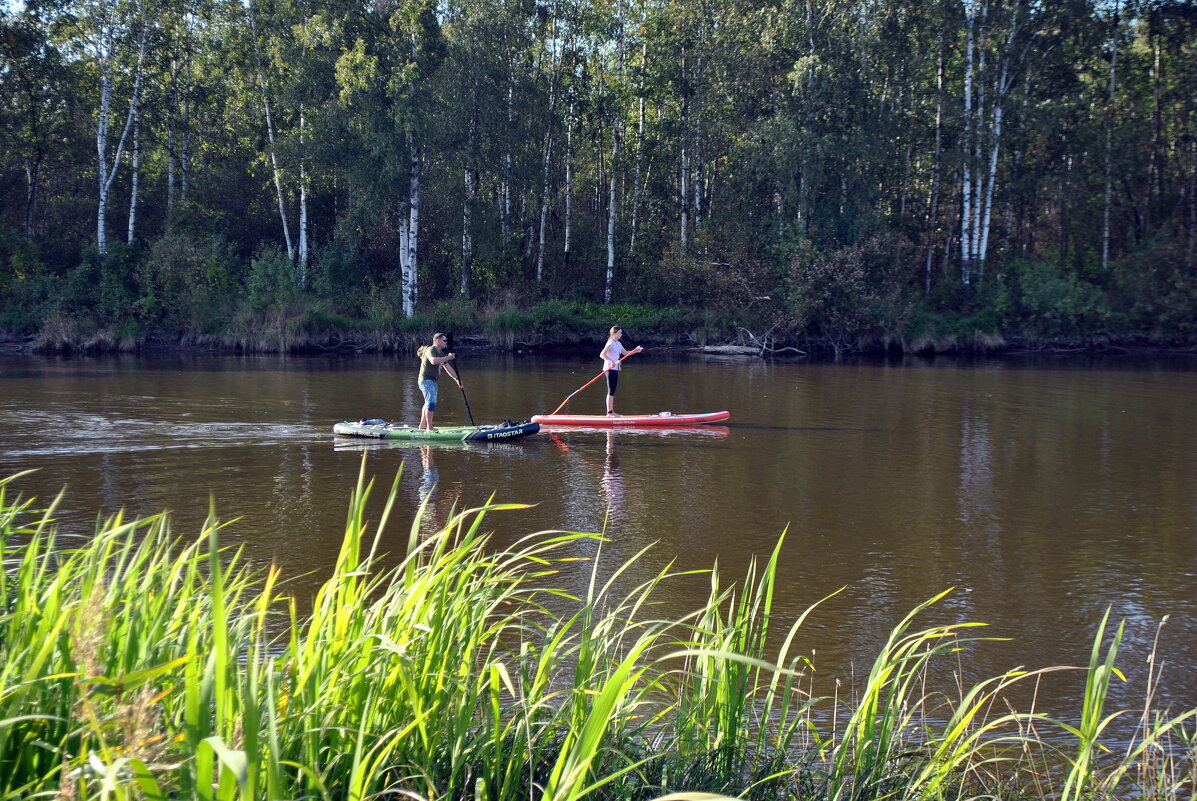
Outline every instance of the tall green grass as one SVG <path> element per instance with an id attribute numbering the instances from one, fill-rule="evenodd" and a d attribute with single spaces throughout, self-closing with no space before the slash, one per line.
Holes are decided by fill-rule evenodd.
<path id="1" fill-rule="evenodd" d="M 1121 630 L 1107 644 L 1104 620 L 1096 634 L 1083 708 L 1069 723 L 1002 707 L 1004 690 L 1043 671 L 1012 671 L 948 696 L 926 690 L 930 665 L 960 652 L 977 624 L 920 627 L 918 619 L 941 595 L 912 610 L 893 630 L 851 701 L 812 695 L 812 661 L 801 651 L 802 628 L 818 602 L 791 621 L 779 643 L 769 638 L 780 627 L 772 604 L 782 545 L 733 584 L 711 569 L 708 601 L 680 620 L 656 617 L 657 603 L 681 577 L 665 569 L 627 591 L 620 590 L 643 553 L 614 566 L 577 561 L 578 544 L 593 535 L 546 531 L 500 550 L 485 535 L 487 516 L 523 507 L 496 503 L 455 514 L 434 536 L 422 537 L 419 514 L 409 529 L 405 554 L 382 554 L 398 479 L 376 524 L 365 519 L 373 488 L 362 465 L 334 571 L 312 598 L 292 598 L 278 569 L 253 570 L 238 550 L 221 547 L 222 525 L 213 512 L 195 539 L 180 542 L 164 516 L 132 521 L 113 515 L 85 541 L 66 540 L 53 525 L 54 510 L 9 495 L 14 478 L 0 482 L 0 795 L 4 798 L 159 799 L 472 799 L 494 801 L 743 797 L 765 799 L 955 799 L 981 796 L 1187 799 L 1193 792 L 1193 710 L 1170 716 L 1145 705 L 1134 741 L 1116 754 L 1103 742 L 1114 715 L 1105 710 Z M 580 596 L 561 589 L 560 571 L 589 571 Z"/>

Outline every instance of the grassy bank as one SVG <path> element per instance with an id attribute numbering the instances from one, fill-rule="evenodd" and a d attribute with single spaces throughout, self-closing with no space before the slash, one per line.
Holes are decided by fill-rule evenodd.
<path id="1" fill-rule="evenodd" d="M 631 564 L 580 563 L 574 556 L 585 534 L 544 532 L 497 551 L 484 535 L 487 515 L 521 508 L 501 503 L 463 512 L 423 540 L 416 520 L 398 565 L 386 568 L 378 549 L 398 481 L 377 524 L 363 517 L 371 488 L 363 476 L 352 493 L 337 567 L 312 599 L 292 599 L 277 569 L 251 570 L 236 551 L 220 548 L 222 525 L 212 516 L 196 539 L 178 542 L 166 518 L 104 520 L 92 538 L 68 541 L 53 525 L 54 512 L 13 497 L 13 478 L 0 483 L 0 535 L 5 549 L 0 598 L 0 789 L 1 797 L 265 799 L 651 799 L 678 793 L 713 793 L 764 799 L 1092 798 L 1191 798 L 1194 778 L 1193 716 L 1140 709 L 1134 742 L 1108 750 L 1107 689 L 1116 679 L 1121 626 L 1103 622 L 1095 633 L 1083 707 L 1059 720 L 1002 706 L 1003 691 L 1053 668 L 995 676 L 950 698 L 924 689 L 929 668 L 976 636 L 976 624 L 923 627 L 918 606 L 893 629 L 863 684 L 832 698 L 812 697 L 802 628 L 817 604 L 799 616 L 777 642 L 769 637 L 778 551 L 731 584 L 714 569 L 707 602 L 683 619 L 659 619 L 653 605 L 679 577 L 663 572 L 627 593 L 614 590 Z M 591 576 L 580 598 L 558 588 L 562 571 Z"/>

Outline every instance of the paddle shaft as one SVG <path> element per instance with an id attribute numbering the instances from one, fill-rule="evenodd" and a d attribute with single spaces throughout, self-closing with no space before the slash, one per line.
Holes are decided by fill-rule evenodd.
<path id="1" fill-rule="evenodd" d="M 476 425 L 472 413 L 464 387 L 464 383 L 461 379 L 461 373 L 460 366 L 456 364 L 456 359 L 454 359 L 456 369 L 457 381 L 461 390 L 471 425 Z M 449 352 L 452 352 L 452 348 L 451 335 L 448 345 Z"/>
<path id="2" fill-rule="evenodd" d="M 610 368 L 603 368 L 605 369 L 577 390 L 570 394 L 551 414 L 555 414 L 561 410 L 571 399 L 608 372 Z M 616 363 L 617 364 L 621 362 L 638 351 L 629 351 L 622 356 Z"/>

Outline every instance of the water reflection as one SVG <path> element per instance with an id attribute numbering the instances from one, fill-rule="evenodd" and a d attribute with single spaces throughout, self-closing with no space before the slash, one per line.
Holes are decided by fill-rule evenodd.
<path id="1" fill-rule="evenodd" d="M 965 399 L 961 412 L 958 505 L 958 518 L 969 531 L 981 531 L 990 535 L 997 534 L 1000 528 L 994 506 L 994 472 L 993 453 L 988 416 L 984 409 L 973 409 L 973 398 Z"/>
<path id="2" fill-rule="evenodd" d="M 626 521 L 626 489 L 619 465 L 615 431 L 607 431 L 605 455 L 600 484 L 607 511 L 608 526 Z"/>
<path id="3" fill-rule="evenodd" d="M 440 481 L 440 476 L 436 466 L 433 449 L 427 445 L 419 448 L 422 472 L 420 478 L 417 495 L 419 500 L 422 504 L 428 504 Z"/>

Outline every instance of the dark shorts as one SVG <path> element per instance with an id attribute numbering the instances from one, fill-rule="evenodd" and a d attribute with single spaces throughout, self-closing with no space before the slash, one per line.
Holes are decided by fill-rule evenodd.
<path id="1" fill-rule="evenodd" d="M 607 386 L 607 393 L 610 397 L 615 395 L 619 377 L 619 370 L 608 370 L 606 374 Z"/>

